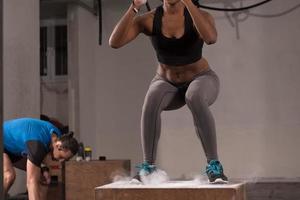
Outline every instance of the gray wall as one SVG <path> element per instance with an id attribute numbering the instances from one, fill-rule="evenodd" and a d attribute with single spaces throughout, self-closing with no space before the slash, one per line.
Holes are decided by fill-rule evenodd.
<path id="1" fill-rule="evenodd" d="M 24 1 L 16 0 L 5 0 L 3 3 L 3 49 L 5 50 L 3 53 L 3 94 L 4 120 L 21 117 L 39 117 L 40 111 L 40 90 L 39 67 L 39 0 L 28 0 Z M 25 172 L 18 172 L 16 183 L 10 192 L 13 193 L 22 192 L 26 191 Z"/>
<path id="2" fill-rule="evenodd" d="M 219 35 L 218 42 L 211 46 L 204 46 L 204 56 L 208 59 L 212 69 L 216 71 L 220 78 L 222 86 L 218 100 L 211 108 L 216 120 L 220 158 L 224 164 L 226 172 L 230 177 L 242 177 L 251 178 L 258 176 L 292 177 L 300 175 L 300 162 L 298 158 L 300 137 L 298 133 L 300 129 L 300 95 L 299 62 L 300 42 L 297 38 L 300 31 L 299 17 L 300 17 L 299 1 L 295 0 L 284 1 L 275 0 L 267 5 L 254 9 L 249 13 L 229 13 L 211 12 L 216 19 L 216 23 Z M 97 19 L 90 13 L 82 8 L 76 7 L 70 8 L 69 27 L 79 32 L 70 35 L 72 47 L 71 54 L 74 65 L 70 65 L 74 73 L 70 78 L 78 84 L 74 89 L 78 94 L 78 104 L 73 107 L 79 114 L 70 116 L 77 124 L 81 140 L 92 146 L 95 158 L 99 155 L 105 155 L 109 158 L 131 159 L 134 165 L 142 160 L 142 154 L 140 140 L 140 118 L 143 99 L 149 83 L 154 75 L 157 62 L 148 38 L 142 36 L 127 46 L 118 50 L 111 49 L 108 45 L 108 39 L 112 29 L 129 5 L 129 1 L 103 1 L 103 45 L 98 47 Z M 204 172 L 205 160 L 202 148 L 195 134 L 191 115 L 186 107 L 178 111 L 166 112 L 162 114 L 162 134 L 159 146 L 158 163 L 173 178 L 189 177 Z M 246 5 L 258 2 L 249 0 Z M 219 6 L 224 6 L 217 3 L 210 5 Z M 236 2 L 236 6 L 240 5 L 239 1 L 229 1 Z"/>
<path id="3" fill-rule="evenodd" d="M 4 56 L 4 105 L 4 118 L 8 119 L 25 116 L 38 117 L 40 113 L 40 104 L 39 106 L 40 90 L 39 63 L 39 0 L 33 0 L 21 1 L 15 0 L 6 0 L 4 3 Z"/>
<path id="4" fill-rule="evenodd" d="M 42 114 L 46 114 L 47 116 L 56 118 L 57 119 L 62 123 L 65 125 L 68 124 L 68 83 L 64 81 L 60 82 L 50 82 L 44 81 L 41 85 L 40 94 L 41 92 L 40 103 L 41 104 L 40 109 Z"/>
<path id="5" fill-rule="evenodd" d="M 48 61 L 49 66 L 48 73 L 48 77 L 42 77 L 41 82 L 40 96 L 41 113 L 46 115 L 50 117 L 54 117 L 64 124 L 68 124 L 68 89 L 68 82 L 67 77 L 55 76 L 53 75 L 55 66 L 54 61 L 55 52 L 53 31 L 51 36 L 48 34 L 49 39 L 48 44 Z M 56 23 L 65 24 L 67 16 L 67 3 L 62 1 L 55 1 L 57 2 L 49 1 L 41 1 L 40 6 L 40 25 L 49 27 L 57 25 Z M 52 70 L 51 65 L 53 68 Z"/>

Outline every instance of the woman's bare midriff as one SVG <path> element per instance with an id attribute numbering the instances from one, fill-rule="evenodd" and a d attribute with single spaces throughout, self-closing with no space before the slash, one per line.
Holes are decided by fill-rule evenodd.
<path id="1" fill-rule="evenodd" d="M 188 82 L 190 81 L 197 75 L 210 69 L 207 61 L 205 58 L 201 58 L 201 59 L 191 64 L 180 66 L 172 66 L 160 63 L 158 66 L 157 72 L 160 76 L 173 83 L 178 84 Z"/>

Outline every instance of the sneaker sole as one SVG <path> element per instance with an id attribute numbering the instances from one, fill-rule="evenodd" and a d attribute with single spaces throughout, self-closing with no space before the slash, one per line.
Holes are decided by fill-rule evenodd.
<path id="1" fill-rule="evenodd" d="M 220 178 L 217 178 L 215 181 L 211 182 L 209 181 L 210 184 L 226 184 L 229 182 Z"/>
<path id="2" fill-rule="evenodd" d="M 130 180 L 129 183 L 130 184 L 138 185 L 143 184 L 140 180 L 134 178 Z"/>

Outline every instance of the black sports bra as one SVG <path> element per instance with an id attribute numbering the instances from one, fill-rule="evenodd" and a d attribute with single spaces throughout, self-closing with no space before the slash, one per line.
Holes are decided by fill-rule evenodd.
<path id="1" fill-rule="evenodd" d="M 185 28 L 184 35 L 180 38 L 169 38 L 163 35 L 161 29 L 162 25 L 163 7 L 159 5 L 155 12 L 153 23 L 153 29 L 151 37 L 152 44 L 156 52 L 157 57 L 159 62 L 164 64 L 176 66 L 190 64 L 195 62 L 202 58 L 202 54 L 203 40 L 199 36 L 199 35 L 193 24 L 192 19 L 187 9 L 185 7 L 184 14 L 185 20 L 184 24 Z"/>

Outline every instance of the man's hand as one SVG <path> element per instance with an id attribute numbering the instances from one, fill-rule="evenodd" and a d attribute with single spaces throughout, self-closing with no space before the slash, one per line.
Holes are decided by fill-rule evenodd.
<path id="1" fill-rule="evenodd" d="M 40 181 L 42 185 L 49 185 L 51 182 L 51 177 L 49 172 L 47 171 L 43 171 L 45 172 L 42 172 L 41 180 Z"/>

